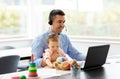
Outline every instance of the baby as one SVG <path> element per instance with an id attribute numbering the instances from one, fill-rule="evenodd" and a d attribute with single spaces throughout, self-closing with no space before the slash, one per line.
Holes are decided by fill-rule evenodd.
<path id="1" fill-rule="evenodd" d="M 55 34 L 52 34 L 48 36 L 47 41 L 48 49 L 45 49 L 45 53 L 43 53 L 43 59 L 48 67 L 53 68 L 54 67 L 53 63 L 55 62 L 58 57 L 65 57 L 67 61 L 66 53 L 65 55 L 64 51 L 59 47 L 60 45 L 60 41 L 59 36 Z"/>

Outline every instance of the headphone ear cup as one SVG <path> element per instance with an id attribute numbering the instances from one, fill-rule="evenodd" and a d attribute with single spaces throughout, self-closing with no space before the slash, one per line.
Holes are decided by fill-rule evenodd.
<path id="1" fill-rule="evenodd" d="M 48 22 L 51 26 L 52 25 L 52 21 L 51 20 Z"/>

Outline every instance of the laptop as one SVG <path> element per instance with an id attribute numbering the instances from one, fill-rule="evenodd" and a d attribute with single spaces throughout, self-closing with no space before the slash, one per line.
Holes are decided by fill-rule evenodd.
<path id="1" fill-rule="evenodd" d="M 103 64 L 105 64 L 108 53 L 108 52 L 110 45 L 108 44 L 106 45 L 92 46 L 88 48 L 88 50 L 87 54 L 86 59 L 82 64 L 82 65 L 81 69 L 84 70 L 89 70 L 98 68 L 102 67 Z"/>

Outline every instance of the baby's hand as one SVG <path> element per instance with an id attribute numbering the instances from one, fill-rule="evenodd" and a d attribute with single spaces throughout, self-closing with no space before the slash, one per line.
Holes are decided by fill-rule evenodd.
<path id="1" fill-rule="evenodd" d="M 53 64 L 50 64 L 49 67 L 52 68 L 53 68 Z"/>

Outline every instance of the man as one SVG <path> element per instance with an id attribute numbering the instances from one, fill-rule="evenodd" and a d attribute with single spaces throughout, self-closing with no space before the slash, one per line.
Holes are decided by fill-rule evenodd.
<path id="1" fill-rule="evenodd" d="M 85 59 L 85 57 L 73 47 L 69 39 L 66 35 L 61 33 L 64 28 L 65 24 L 64 26 L 65 20 L 65 14 L 62 10 L 56 9 L 55 9 L 51 11 L 49 15 L 49 21 L 48 23 L 50 26 L 49 30 L 41 35 L 40 35 L 33 41 L 32 50 L 33 55 L 34 53 L 34 58 L 37 65 L 37 67 L 43 67 L 45 66 L 45 62 L 43 60 L 42 55 L 46 48 L 48 48 L 46 41 L 47 38 L 49 34 L 54 33 L 59 35 L 60 39 L 60 48 L 63 49 L 64 52 L 69 55 L 72 59 L 76 59 L 76 60 L 80 61 Z"/>

